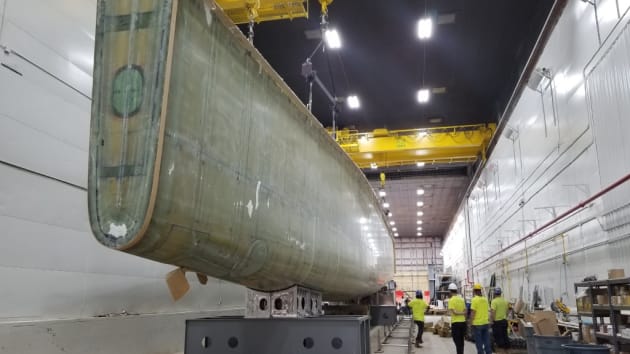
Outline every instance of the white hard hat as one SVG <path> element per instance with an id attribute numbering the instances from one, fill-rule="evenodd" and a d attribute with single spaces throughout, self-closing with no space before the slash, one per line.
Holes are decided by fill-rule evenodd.
<path id="1" fill-rule="evenodd" d="M 448 287 L 448 290 L 458 290 L 457 285 L 454 283 L 450 283 Z"/>

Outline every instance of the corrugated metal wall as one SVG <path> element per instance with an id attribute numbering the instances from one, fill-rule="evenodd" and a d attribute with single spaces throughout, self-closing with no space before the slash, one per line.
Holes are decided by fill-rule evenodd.
<path id="1" fill-rule="evenodd" d="M 442 243 L 441 238 L 435 237 L 417 237 L 413 238 L 395 238 L 396 271 L 394 278 L 397 284 L 398 289 L 408 292 L 413 292 L 417 290 L 429 290 L 429 267 L 434 266 L 441 268 L 443 264 L 443 258 L 441 254 Z"/>

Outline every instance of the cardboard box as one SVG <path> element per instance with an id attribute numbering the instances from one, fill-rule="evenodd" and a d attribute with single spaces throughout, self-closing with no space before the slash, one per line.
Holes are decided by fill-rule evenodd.
<path id="1" fill-rule="evenodd" d="M 624 278 L 625 276 L 625 274 L 624 269 L 609 269 L 608 272 L 608 279 L 613 279 Z"/>
<path id="2" fill-rule="evenodd" d="M 596 295 L 596 300 L 597 304 L 602 305 L 607 305 L 609 304 L 608 297 L 607 295 Z"/>
<path id="3" fill-rule="evenodd" d="M 525 320 L 532 323 L 534 330 L 535 334 L 547 336 L 559 336 L 560 332 L 558 326 L 556 315 L 553 311 L 538 311 L 540 312 L 529 313 L 525 315 Z"/>

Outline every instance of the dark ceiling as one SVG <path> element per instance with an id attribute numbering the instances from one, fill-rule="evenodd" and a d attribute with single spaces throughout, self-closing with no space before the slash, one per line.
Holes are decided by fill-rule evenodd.
<path id="1" fill-rule="evenodd" d="M 338 126 L 358 129 L 363 132 L 377 128 L 400 129 L 496 122 L 506 106 L 553 4 L 552 0 L 517 1 L 513 0 L 434 0 L 430 1 L 394 0 L 335 0 L 329 7 L 329 26 L 339 31 L 344 46 L 339 50 L 318 51 L 313 58 L 313 66 L 328 89 L 341 98 L 356 93 L 361 101 L 361 109 L 352 111 L 343 105 L 337 122 Z M 424 200 L 423 236 L 445 236 L 477 164 L 463 165 L 433 165 L 422 168 L 410 166 L 364 171 L 376 190 L 379 186 L 379 172 L 386 172 L 386 200 L 389 204 L 400 237 L 416 236 L 418 215 L 417 200 Z M 317 0 L 310 0 L 310 19 L 261 23 L 256 26 L 254 44 L 281 76 L 306 104 L 307 98 L 306 80 L 301 74 L 301 65 L 318 45 L 320 39 L 308 39 L 319 32 L 320 12 Z M 331 126 L 331 105 L 320 90 L 315 87 L 313 114 L 326 126 Z M 427 41 L 420 41 L 416 35 L 417 21 L 426 15 L 446 23 L 434 25 L 434 35 Z M 434 93 L 427 104 L 418 104 L 416 94 L 421 87 L 446 89 L 445 93 Z M 418 188 L 425 188 L 426 194 L 421 197 L 415 194 Z"/>
<path id="2" fill-rule="evenodd" d="M 355 92 L 360 98 L 362 108 L 353 112 L 344 105 L 336 124 L 342 127 L 355 127 L 363 132 L 381 127 L 392 129 L 420 128 L 435 125 L 450 125 L 495 122 L 504 108 L 530 53 L 553 2 L 549 0 L 516 1 L 510 0 L 437 0 L 429 1 L 395 0 L 383 1 L 336 0 L 329 7 L 329 25 L 339 30 L 344 47 L 335 51 L 318 52 L 313 59 L 314 68 L 329 89 L 335 92 L 340 98 Z M 255 45 L 304 102 L 307 98 L 306 81 L 301 75 L 301 65 L 318 44 L 319 39 L 307 39 L 306 32 L 319 29 L 320 13 L 319 2 L 310 0 L 310 18 L 262 23 L 255 27 Z M 426 13 L 440 19 L 449 14 L 455 14 L 455 22 L 435 25 L 433 38 L 421 42 L 416 36 L 416 23 Z M 331 106 L 320 90 L 315 89 L 313 114 L 326 126 L 331 126 Z M 445 94 L 433 94 L 429 103 L 422 105 L 416 101 L 416 93 L 422 86 L 447 89 Z M 442 118 L 441 122 L 429 123 L 430 118 Z"/>

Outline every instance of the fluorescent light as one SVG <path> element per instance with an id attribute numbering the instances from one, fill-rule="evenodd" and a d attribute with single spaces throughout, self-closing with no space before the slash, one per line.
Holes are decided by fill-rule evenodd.
<path id="1" fill-rule="evenodd" d="M 368 221 L 367 220 L 365 217 L 361 217 L 359 220 L 360 224 L 364 224 Z"/>
<path id="2" fill-rule="evenodd" d="M 397 237 L 400 235 L 398 233 L 394 233 L 394 236 Z"/>
<path id="3" fill-rule="evenodd" d="M 417 207 L 422 207 L 424 206 L 424 202 L 422 201 L 418 201 L 417 203 Z"/>
<path id="4" fill-rule="evenodd" d="M 351 95 L 347 97 L 347 103 L 349 108 L 352 109 L 356 109 L 360 108 L 360 103 L 359 99 L 357 95 Z"/>
<path id="5" fill-rule="evenodd" d="M 389 224 L 393 226 L 394 224 L 395 226 L 395 221 L 390 221 Z"/>
<path id="6" fill-rule="evenodd" d="M 387 216 L 389 217 L 393 217 L 393 216 L 392 212 L 388 212 Z"/>
<path id="7" fill-rule="evenodd" d="M 390 206 L 390 204 L 386 202 L 384 203 L 383 204 L 384 209 L 385 208 L 389 208 Z"/>
<path id="8" fill-rule="evenodd" d="M 325 39 L 327 46 L 331 49 L 338 49 L 342 47 L 341 39 L 340 38 L 339 34 L 336 29 L 329 29 L 325 31 Z"/>
<path id="9" fill-rule="evenodd" d="M 377 169 L 378 167 L 376 163 L 372 162 L 370 165 L 371 169 Z"/>
<path id="10" fill-rule="evenodd" d="M 423 211 L 418 211 L 417 214 L 417 216 L 423 216 L 424 215 Z"/>
<path id="11" fill-rule="evenodd" d="M 379 196 L 381 197 L 385 197 L 386 195 L 386 191 L 382 189 L 380 189 L 379 192 Z"/>
<path id="12" fill-rule="evenodd" d="M 394 227 L 391 229 L 395 232 L 398 230 L 396 229 L 398 228 Z"/>
<path id="13" fill-rule="evenodd" d="M 418 231 L 417 236 L 422 236 L 422 234 L 423 233 L 419 232 Z"/>
<path id="14" fill-rule="evenodd" d="M 422 231 L 420 230 L 424 229 L 420 226 L 418 226 L 417 229 L 418 231 Z"/>
<path id="15" fill-rule="evenodd" d="M 428 103 L 430 99 L 430 93 L 429 89 L 420 89 L 417 93 L 417 99 L 420 104 Z"/>
<path id="16" fill-rule="evenodd" d="M 417 30 L 417 34 L 419 39 L 424 40 L 429 39 L 432 35 L 433 26 L 433 22 L 431 18 L 429 17 L 425 17 L 427 18 L 423 18 L 418 21 Z"/>
<path id="17" fill-rule="evenodd" d="M 425 166 L 425 162 L 417 162 L 417 167 L 423 167 Z"/>
<path id="18" fill-rule="evenodd" d="M 417 224 L 420 225 L 424 222 L 421 220 L 417 220 Z"/>
<path id="19" fill-rule="evenodd" d="M 425 190 L 423 189 L 418 189 L 417 191 L 417 195 L 423 195 L 425 194 Z"/>

